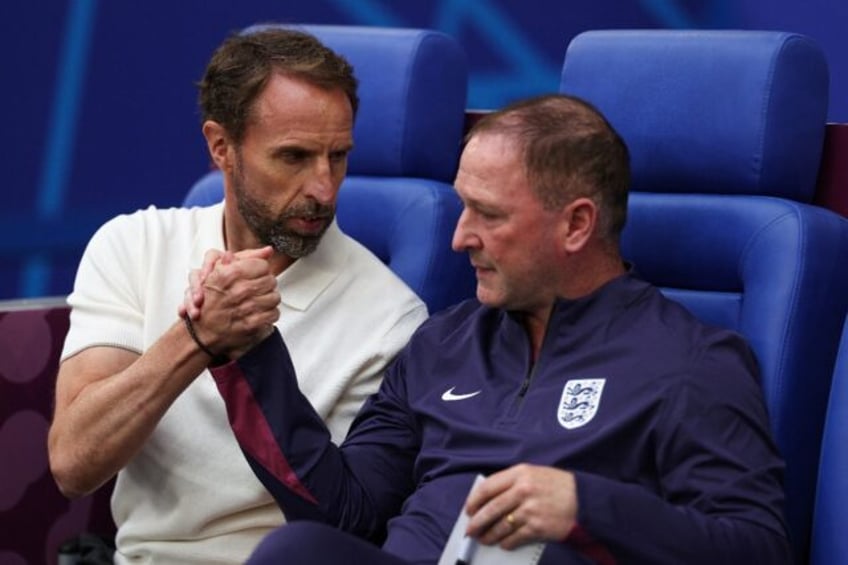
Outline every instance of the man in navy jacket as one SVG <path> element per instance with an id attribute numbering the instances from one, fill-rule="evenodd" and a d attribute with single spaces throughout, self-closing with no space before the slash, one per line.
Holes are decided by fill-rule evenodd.
<path id="1" fill-rule="evenodd" d="M 298 389 L 295 371 L 277 331 L 238 359 L 212 369 L 236 436 L 254 471 L 278 501 L 290 523 L 267 537 L 251 558 L 253 563 L 436 563 L 460 511 L 468 514 L 467 534 L 481 543 L 511 549 L 532 542 L 546 542 L 541 563 L 789 563 L 790 552 L 783 515 L 782 462 L 771 437 L 752 352 L 737 334 L 704 325 L 635 274 L 620 256 L 618 241 L 626 217 L 629 159 L 623 140 L 594 108 L 573 96 L 553 95 L 523 101 L 483 117 L 469 133 L 454 185 L 465 206 L 454 235 L 453 248 L 468 252 L 478 280 L 477 297 L 433 316 L 421 326 L 387 372 L 379 392 L 365 404 L 341 447 L 332 444 L 325 426 Z M 209 293 L 203 308 L 215 308 L 217 297 Z M 468 494 L 478 473 L 488 477 Z"/>

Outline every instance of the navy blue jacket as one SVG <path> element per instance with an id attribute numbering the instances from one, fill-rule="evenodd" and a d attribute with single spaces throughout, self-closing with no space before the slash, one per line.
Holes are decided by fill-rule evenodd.
<path id="1" fill-rule="evenodd" d="M 389 369 L 379 391 L 363 407 L 342 447 L 333 446 L 321 421 L 298 390 L 294 370 L 279 335 L 272 336 L 238 361 L 213 370 L 237 437 L 254 470 L 285 511 L 287 519 L 317 519 L 374 540 L 385 539 L 384 548 L 415 562 L 436 563 L 476 474 L 489 474 L 521 462 L 553 466 L 576 473 L 580 527 L 565 542 L 549 544 L 542 561 L 556 562 L 556 552 L 590 551 L 612 563 L 726 564 L 789 563 L 790 553 L 783 516 L 782 461 L 772 440 L 752 353 L 739 335 L 704 325 L 653 287 L 628 273 L 583 299 L 556 302 L 538 360 L 531 364 L 529 339 L 517 315 L 468 301 L 425 321 Z"/>

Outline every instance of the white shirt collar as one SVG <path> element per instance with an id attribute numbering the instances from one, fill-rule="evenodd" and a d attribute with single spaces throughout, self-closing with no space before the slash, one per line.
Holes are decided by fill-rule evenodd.
<path id="1" fill-rule="evenodd" d="M 346 263 L 349 252 L 345 236 L 334 219 L 322 237 L 317 248 L 310 254 L 297 260 L 280 274 L 277 278 L 282 303 L 290 308 L 301 311 L 306 311 L 314 301 L 337 277 Z M 210 242 L 217 242 L 211 247 L 224 250 L 223 219 L 224 206 L 223 201 L 202 211 L 218 218 L 214 221 L 202 221 L 200 231 L 195 240 L 194 252 L 202 264 L 203 255 L 209 248 L 200 248 Z"/>
<path id="2" fill-rule="evenodd" d="M 297 260 L 277 277 L 279 290 L 283 304 L 297 310 L 307 310 L 312 303 L 339 275 L 347 260 L 348 251 L 344 235 L 334 220 L 322 237 L 317 248 L 310 254 Z"/>

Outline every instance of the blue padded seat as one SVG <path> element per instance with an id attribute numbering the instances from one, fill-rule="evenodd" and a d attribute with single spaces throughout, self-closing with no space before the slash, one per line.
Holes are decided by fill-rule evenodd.
<path id="1" fill-rule="evenodd" d="M 360 82 L 360 105 L 354 129 L 354 149 L 350 155 L 347 175 L 339 194 L 337 216 L 341 229 L 365 245 L 382 260 L 424 300 L 432 313 L 475 294 L 476 280 L 466 255 L 451 251 L 450 242 L 462 205 L 451 184 L 455 174 L 462 140 L 467 82 L 467 60 L 457 41 L 442 33 L 430 30 L 308 25 L 295 27 L 312 33 L 328 46 L 348 58 Z M 202 177 L 191 189 L 183 202 L 184 206 L 205 205 L 220 201 L 223 195 L 222 176 L 214 171 Z"/>
<path id="2" fill-rule="evenodd" d="M 763 389 L 776 440 L 786 460 L 787 519 L 798 562 L 806 561 L 824 413 L 841 326 L 848 302 L 848 220 L 811 204 L 825 130 L 828 93 L 828 68 L 821 50 L 809 38 L 784 32 L 722 31 L 623 30 L 586 32 L 574 38 L 566 51 L 560 91 L 584 98 L 601 109 L 631 149 L 633 175 L 628 220 L 622 239 L 622 251 L 641 274 L 707 322 L 739 331 L 749 340 L 761 367 Z"/>
<path id="3" fill-rule="evenodd" d="M 848 523 L 848 318 L 846 318 L 833 377 L 825 424 L 817 490 L 810 565 L 826 565 L 838 563 L 848 563 L 848 536 L 845 528 Z"/>

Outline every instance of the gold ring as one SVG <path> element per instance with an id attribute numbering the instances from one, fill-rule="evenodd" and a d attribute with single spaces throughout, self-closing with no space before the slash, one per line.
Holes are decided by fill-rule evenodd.
<path id="1" fill-rule="evenodd" d="M 506 519 L 507 522 L 512 529 L 514 529 L 516 525 L 516 520 L 513 514 L 511 512 L 507 514 Z"/>

